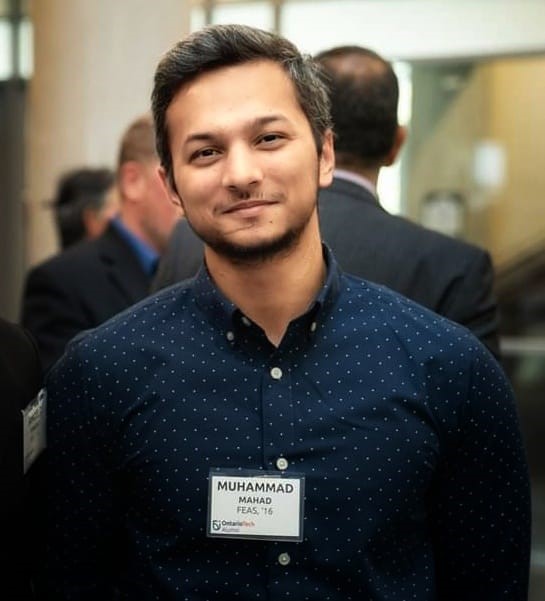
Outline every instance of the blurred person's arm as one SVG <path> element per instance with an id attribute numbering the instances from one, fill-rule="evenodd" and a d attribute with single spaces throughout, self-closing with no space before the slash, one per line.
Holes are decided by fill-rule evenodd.
<path id="1" fill-rule="evenodd" d="M 44 369 L 48 368 L 62 355 L 68 341 L 81 331 L 89 327 L 89 323 L 85 318 L 84 310 L 79 307 L 79 301 L 72 295 L 70 283 L 51 270 L 48 265 L 44 264 L 36 267 L 30 271 L 27 278 L 23 295 L 22 318 L 22 325 L 28 329 L 33 336 L 37 344 Z"/>
<path id="2" fill-rule="evenodd" d="M 453 281 L 445 294 L 444 299 L 437 311 L 450 319 L 467 327 L 492 353 L 496 358 L 500 357 L 498 328 L 499 324 L 497 301 L 493 290 L 494 282 L 494 271 L 490 256 L 487 252 L 480 249 L 474 249 L 468 267 L 463 276 Z"/>

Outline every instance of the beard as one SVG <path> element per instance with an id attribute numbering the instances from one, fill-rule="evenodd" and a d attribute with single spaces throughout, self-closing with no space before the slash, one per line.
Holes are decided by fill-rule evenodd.
<path id="1" fill-rule="evenodd" d="M 197 228 L 186 215 L 188 223 L 197 236 L 218 255 L 237 265 L 252 265 L 261 264 L 283 255 L 287 255 L 297 246 L 302 234 L 309 223 L 312 213 L 299 223 L 289 228 L 281 234 L 271 239 L 254 243 L 242 244 L 235 243 L 216 233 Z"/>
<path id="2" fill-rule="evenodd" d="M 289 255 L 292 250 L 296 248 L 317 207 L 317 189 L 315 204 L 306 211 L 298 215 L 297 219 L 288 226 L 285 231 L 268 240 L 263 240 L 241 244 L 231 241 L 224 235 L 209 228 L 201 227 L 195 224 L 190 215 L 186 213 L 185 217 L 190 227 L 206 246 L 210 247 L 215 253 L 233 264 L 240 265 L 253 266 L 261 264 L 279 257 Z"/>
<path id="3" fill-rule="evenodd" d="M 270 240 L 254 244 L 241 245 L 219 238 L 203 238 L 204 243 L 214 250 L 217 254 L 231 261 L 232 263 L 242 265 L 251 265 L 260 264 L 271 260 L 279 256 L 286 255 L 296 246 L 304 229 L 304 225 L 297 228 L 291 228 L 282 234 Z"/>

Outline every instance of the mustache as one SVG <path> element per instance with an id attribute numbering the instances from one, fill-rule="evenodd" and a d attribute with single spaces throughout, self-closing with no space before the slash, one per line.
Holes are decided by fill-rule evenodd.
<path id="1" fill-rule="evenodd" d="M 229 194 L 228 203 L 243 201 L 250 202 L 277 202 L 284 199 L 284 194 L 279 192 L 253 191 L 246 191 L 242 190 L 240 191 L 233 191 Z"/>

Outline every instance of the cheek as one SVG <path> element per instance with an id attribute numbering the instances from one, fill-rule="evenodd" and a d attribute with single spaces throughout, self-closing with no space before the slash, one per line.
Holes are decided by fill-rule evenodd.
<path id="1" fill-rule="evenodd" d="M 205 206 L 212 204 L 211 202 L 218 194 L 219 188 L 212 177 L 203 173 L 196 174 L 182 171 L 176 179 L 177 190 L 181 199 L 184 209 L 189 212 L 196 211 L 202 211 Z"/>
<path id="2" fill-rule="evenodd" d="M 308 151 L 302 151 L 294 156 L 285 157 L 278 155 L 279 160 L 271 161 L 266 170 L 266 175 L 279 182 L 284 182 L 289 185 L 301 187 L 306 186 L 310 184 L 315 185 L 318 171 L 317 159 L 315 157 L 315 152 L 312 148 Z"/>

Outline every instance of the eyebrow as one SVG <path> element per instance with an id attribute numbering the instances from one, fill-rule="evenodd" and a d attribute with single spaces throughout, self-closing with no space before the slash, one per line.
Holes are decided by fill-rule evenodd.
<path id="1" fill-rule="evenodd" d="M 255 118 L 245 126 L 245 129 L 254 129 L 275 122 L 288 122 L 288 119 L 284 116 L 280 114 L 269 115 Z M 188 136 L 184 143 L 184 145 L 197 141 L 198 142 L 213 140 L 217 138 L 217 134 L 206 132 L 196 132 Z"/>

